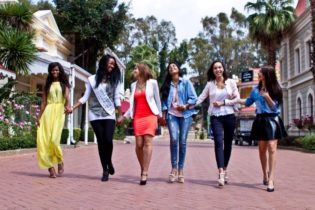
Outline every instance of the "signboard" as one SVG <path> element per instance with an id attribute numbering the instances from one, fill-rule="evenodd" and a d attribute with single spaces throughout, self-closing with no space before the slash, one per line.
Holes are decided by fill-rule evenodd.
<path id="1" fill-rule="evenodd" d="M 241 81 L 244 82 L 252 82 L 253 80 L 253 71 L 251 70 L 247 70 L 249 71 L 245 71 L 241 72 Z"/>

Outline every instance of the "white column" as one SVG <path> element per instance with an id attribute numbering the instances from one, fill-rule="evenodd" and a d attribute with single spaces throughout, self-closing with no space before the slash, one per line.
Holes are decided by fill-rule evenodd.
<path id="1" fill-rule="evenodd" d="M 72 65 L 70 68 L 69 83 L 70 81 L 70 106 L 72 107 L 74 103 L 74 97 L 75 79 L 75 69 Z M 73 117 L 73 113 L 72 113 L 68 115 L 68 122 L 69 136 L 67 140 L 67 145 L 70 145 L 71 141 L 73 143 L 75 143 L 75 140 L 73 138 L 73 124 L 74 120 Z"/>
<path id="2" fill-rule="evenodd" d="M 85 108 L 85 125 L 84 129 L 85 129 L 84 135 L 85 133 L 84 139 L 86 146 L 88 143 L 88 127 L 89 123 L 88 118 L 88 104 L 89 104 L 87 100 Z"/>

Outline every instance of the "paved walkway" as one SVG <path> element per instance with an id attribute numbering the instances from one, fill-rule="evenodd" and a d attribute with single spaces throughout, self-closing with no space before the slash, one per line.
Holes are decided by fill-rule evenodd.
<path id="1" fill-rule="evenodd" d="M 48 172 L 37 167 L 36 152 L 6 156 L 0 156 L 0 209 L 147 209 L 250 209 L 265 209 L 288 210 L 292 209 L 305 210 L 315 209 L 315 154 L 284 150 L 278 150 L 277 178 L 275 184 L 276 192 L 268 193 L 263 186 L 257 147 L 239 146 L 234 146 L 229 169 L 230 183 L 222 189 L 218 189 L 216 181 L 217 174 L 212 141 L 200 142 L 189 142 L 185 171 L 185 184 L 175 183 L 171 184 L 166 182 L 170 171 L 169 150 L 168 141 L 164 139 L 157 139 L 154 143 L 154 148 L 147 186 L 138 185 L 140 173 L 134 150 L 134 144 L 124 144 L 120 142 L 115 142 L 113 159 L 116 170 L 116 175 L 110 177 L 110 181 L 105 183 L 100 181 L 101 170 L 96 145 L 82 146 L 74 149 L 68 148 L 64 150 L 65 162 L 65 176 L 54 179 L 48 178 Z"/>

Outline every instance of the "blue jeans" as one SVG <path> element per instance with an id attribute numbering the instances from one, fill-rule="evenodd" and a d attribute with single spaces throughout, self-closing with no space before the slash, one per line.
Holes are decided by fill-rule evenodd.
<path id="1" fill-rule="evenodd" d="M 171 160 L 172 168 L 177 169 L 183 169 L 185 160 L 186 152 L 187 135 L 192 122 L 192 118 L 191 116 L 187 118 L 181 117 L 177 117 L 170 114 L 169 113 L 167 118 L 168 126 L 168 127 L 170 135 L 170 144 Z M 178 152 L 178 143 L 179 145 L 179 155 Z M 177 163 L 177 156 L 179 157 Z"/>
<path id="2" fill-rule="evenodd" d="M 229 114 L 231 115 L 219 116 L 211 116 L 211 127 L 213 132 L 215 147 L 215 155 L 218 169 L 219 168 L 226 168 L 228 165 L 230 159 L 232 148 L 232 143 L 234 135 L 234 132 L 236 124 L 236 118 L 234 114 Z M 224 143 L 224 148 L 223 145 L 223 141 Z"/>

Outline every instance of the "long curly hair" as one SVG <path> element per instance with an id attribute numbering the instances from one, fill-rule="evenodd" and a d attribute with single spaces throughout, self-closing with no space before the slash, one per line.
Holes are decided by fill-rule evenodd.
<path id="1" fill-rule="evenodd" d="M 207 77 L 208 81 L 213 81 L 217 78 L 216 77 L 213 71 L 215 69 L 213 69 L 215 64 L 217 63 L 221 63 L 224 70 L 223 73 L 224 82 L 225 81 L 229 78 L 228 77 L 226 71 L 225 66 L 223 62 L 218 60 L 214 60 L 216 61 L 213 61 L 211 65 L 210 66 L 210 67 L 207 72 Z"/>
<path id="2" fill-rule="evenodd" d="M 179 75 L 181 78 L 183 74 L 181 68 L 180 70 L 180 66 L 175 62 L 171 62 L 173 63 L 169 63 L 166 69 L 167 71 L 164 81 L 160 89 L 160 90 L 162 101 L 167 100 L 169 94 L 171 82 L 172 78 L 170 73 L 169 70 L 171 64 L 172 64 L 176 65 L 179 70 Z"/>
<path id="3" fill-rule="evenodd" d="M 98 68 L 96 74 L 96 78 L 95 76 L 96 83 L 95 87 L 97 88 L 104 78 L 105 78 L 107 83 L 108 81 L 112 86 L 116 86 L 121 80 L 121 72 L 117 64 L 116 58 L 110 55 L 106 54 L 107 55 L 103 55 L 99 62 Z M 114 69 L 110 72 L 108 72 L 107 66 L 110 59 L 113 59 L 115 62 Z"/>
<path id="4" fill-rule="evenodd" d="M 46 81 L 45 88 L 44 88 L 46 96 L 48 95 L 51 85 L 54 80 L 54 79 L 51 72 L 57 66 L 59 69 L 59 76 L 58 80 L 60 83 L 62 90 L 63 95 L 65 95 L 65 93 L 66 87 L 70 88 L 70 86 L 68 78 L 62 66 L 59 62 L 53 62 L 48 65 L 48 75 Z"/>
<path id="5" fill-rule="evenodd" d="M 282 103 L 283 99 L 283 93 L 280 84 L 279 84 L 277 79 L 275 70 L 273 67 L 269 66 L 263 66 L 260 71 L 264 77 L 265 78 L 265 82 L 266 88 L 269 94 L 272 99 L 277 101 L 280 105 Z M 261 90 L 262 86 L 262 81 L 259 81 L 258 87 L 259 91 Z"/>

